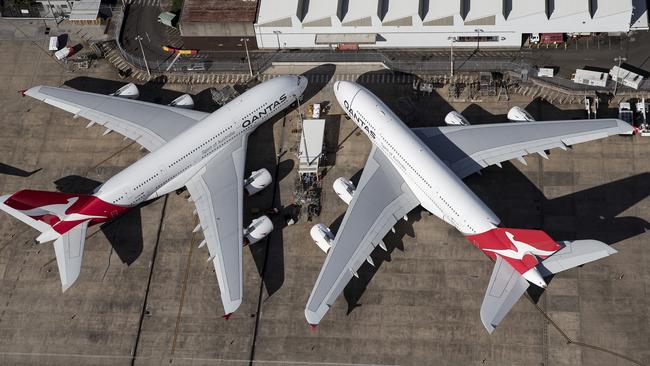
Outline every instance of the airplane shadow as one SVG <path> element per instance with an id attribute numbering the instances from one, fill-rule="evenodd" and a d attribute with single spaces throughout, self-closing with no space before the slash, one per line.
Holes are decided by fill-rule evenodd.
<path id="1" fill-rule="evenodd" d="M 41 168 L 37 169 L 33 171 L 27 171 L 7 164 L 1 163 L 0 164 L 0 174 L 7 175 L 9 175 L 21 177 L 29 177 L 43 169 Z"/>
<path id="2" fill-rule="evenodd" d="M 141 209 L 155 201 L 155 199 L 133 208 L 123 215 L 101 224 L 100 229 L 103 233 L 118 256 L 125 264 L 130 265 L 142 254 L 143 248 L 143 237 L 142 230 Z M 91 194 L 101 183 L 91 179 L 75 175 L 71 175 L 59 179 L 54 182 L 57 190 L 64 193 L 87 194 Z"/>
<path id="3" fill-rule="evenodd" d="M 279 182 L 285 178 L 294 179 L 293 174 L 295 174 L 293 159 L 283 158 L 284 152 L 278 151 L 279 147 L 274 140 L 274 126 L 278 123 L 285 123 L 285 116 L 299 108 L 295 105 L 280 113 L 262 125 L 249 137 L 246 173 L 264 167 L 271 172 L 274 178 L 274 190 L 265 190 L 246 200 L 245 205 L 244 222 L 249 223 L 252 219 L 265 214 L 270 217 L 274 224 L 274 230 L 267 239 L 248 246 L 259 274 L 262 279 L 269 298 L 282 287 L 285 278 L 284 257 L 284 246 L 282 229 L 287 226 L 287 220 L 291 217 L 295 217 L 295 206 L 282 207 L 282 200 Z M 318 94 L 332 77 L 336 69 L 334 65 L 327 64 L 313 68 L 302 74 L 312 80 L 309 75 L 326 75 L 326 81 L 321 84 L 309 83 L 303 95 L 301 105 L 306 105 L 314 96 Z M 259 213 L 252 214 L 252 208 Z"/>

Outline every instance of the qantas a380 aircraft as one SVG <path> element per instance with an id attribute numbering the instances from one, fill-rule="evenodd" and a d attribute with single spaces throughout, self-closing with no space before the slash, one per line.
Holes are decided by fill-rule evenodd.
<path id="1" fill-rule="evenodd" d="M 92 195 L 71 194 L 26 190 L 0 197 L 0 209 L 40 231 L 37 241 L 41 243 L 53 241 L 63 291 L 69 288 L 79 276 L 87 227 L 117 217 L 141 203 L 186 187 L 196 208 L 200 223 L 194 231 L 202 230 L 205 238 L 199 247 L 207 245 L 217 276 L 226 318 L 240 306 L 242 299 L 242 247 L 245 235 L 248 244 L 260 239 L 272 231 L 273 225 L 267 217 L 256 218 L 249 227 L 243 230 L 243 188 L 252 195 L 271 183 L 271 174 L 264 169 L 256 171 L 245 181 L 244 174 L 247 138 L 258 126 L 299 99 L 307 86 L 307 78 L 292 75 L 278 77 L 252 88 L 212 114 L 109 96 L 45 86 L 30 88 L 24 94 L 90 120 L 90 126 L 96 123 L 107 128 L 107 133 L 113 130 L 137 142 L 151 152 L 98 187 Z"/>
<path id="2" fill-rule="evenodd" d="M 340 177 L 335 183 L 335 191 L 349 206 L 335 238 L 323 224 L 312 228 L 312 238 L 328 254 L 305 308 L 306 319 L 313 327 L 318 324 L 360 266 L 366 261 L 373 265 L 370 255 L 377 245 L 386 250 L 382 239 L 397 221 L 418 205 L 456 228 L 472 243 L 496 263 L 480 311 L 481 319 L 488 332 L 492 332 L 531 283 L 542 288 L 547 287 L 544 277 L 616 253 L 609 245 L 593 240 L 581 240 L 570 242 L 557 242 L 540 230 L 514 229 L 500 226 L 500 220 L 461 180 L 487 166 L 517 158 L 523 162 L 523 155 L 536 153 L 547 159 L 545 151 L 628 132 L 632 129 L 630 125 L 618 119 L 508 123 L 483 125 L 434 127 L 410 129 L 376 96 L 356 83 L 340 81 L 334 84 L 336 98 L 345 111 L 374 144 L 356 190 L 349 180 Z"/>

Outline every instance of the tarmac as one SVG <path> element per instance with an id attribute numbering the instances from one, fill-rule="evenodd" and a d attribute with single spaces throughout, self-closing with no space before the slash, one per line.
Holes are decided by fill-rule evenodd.
<path id="1" fill-rule="evenodd" d="M 555 276 L 544 293 L 521 299 L 491 336 L 482 328 L 479 311 L 493 264 L 450 226 L 417 208 L 385 238 L 388 252 L 379 249 L 372 254 L 375 268 L 365 263 L 314 333 L 306 324 L 303 309 L 325 257 L 307 232 L 318 221 L 337 229 L 346 208 L 329 187 L 338 176 L 359 178 L 371 143 L 342 113 L 333 96 L 330 82 L 338 76 L 384 71 L 325 66 L 307 72 L 331 77 L 312 83 L 302 104 L 328 102 L 331 106 L 326 125 L 327 172 L 323 182 L 323 212 L 312 223 L 305 220 L 273 232 L 269 239 L 244 249 L 244 303 L 228 321 L 224 320 L 216 279 L 205 248 L 196 248 L 202 237 L 191 232 L 197 222 L 186 193 L 172 194 L 148 204 L 103 227 L 92 227 L 87 238 L 81 277 L 74 286 L 62 294 L 52 245 L 35 245 L 36 231 L 3 213 L 0 222 L 0 365 L 460 365 L 650 365 L 650 274 L 647 247 L 650 212 L 650 139 L 618 136 L 576 146 L 568 151 L 552 150 L 548 161 L 536 156 L 527 157 L 527 165 L 515 162 L 489 168 L 465 181 L 510 227 L 542 228 L 557 240 L 598 239 L 614 246 L 620 253 Z M 69 87 L 108 94 L 124 83 L 106 63 L 98 62 L 90 70 L 67 71 L 33 43 L 2 35 L 0 46 L 13 52 L 0 53 L 0 109 L 0 194 L 26 189 L 87 192 L 147 153 L 115 133 L 104 136 L 102 127 L 83 128 L 88 123 L 38 101 L 22 97 L 16 91 L 40 84 Z M 445 114 L 455 108 L 473 123 L 503 122 L 508 108 L 521 105 L 539 120 L 585 118 L 581 104 L 556 106 L 524 95 L 511 95 L 508 102 L 485 96 L 481 102 L 449 102 L 444 88 L 429 95 L 414 95 L 410 83 L 374 83 L 366 84 L 413 127 L 440 125 Z M 298 112 L 293 109 L 260 127 L 250 138 L 246 172 L 264 167 L 274 173 L 276 185 L 245 201 L 245 222 L 273 207 L 285 209 L 293 203 L 299 135 Z M 141 99 L 166 104 L 181 93 L 196 94 L 199 109 L 214 110 L 204 86 L 147 84 L 141 87 Z M 612 106 L 599 116 L 613 114 Z"/>

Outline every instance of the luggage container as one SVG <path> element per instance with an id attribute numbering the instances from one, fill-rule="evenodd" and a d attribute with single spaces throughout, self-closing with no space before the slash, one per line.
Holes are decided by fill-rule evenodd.
<path id="1" fill-rule="evenodd" d="M 563 43 L 564 41 L 564 33 L 544 33 L 542 34 L 541 35 L 541 42 L 539 43 L 546 44 L 552 44 Z"/>

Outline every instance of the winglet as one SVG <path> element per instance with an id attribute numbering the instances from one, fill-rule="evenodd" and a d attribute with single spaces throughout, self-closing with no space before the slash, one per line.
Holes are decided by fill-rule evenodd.
<path id="1" fill-rule="evenodd" d="M 312 333 L 316 333 L 316 332 L 318 328 L 318 324 L 309 324 L 310 330 Z"/>
<path id="2" fill-rule="evenodd" d="M 231 312 L 232 313 L 228 313 L 222 316 L 223 319 L 227 321 L 227 319 L 228 321 L 233 313 Z"/>
<path id="3" fill-rule="evenodd" d="M 19 90 L 18 93 L 20 93 L 22 97 L 25 97 L 26 95 L 27 89 L 22 89 L 24 90 Z"/>

